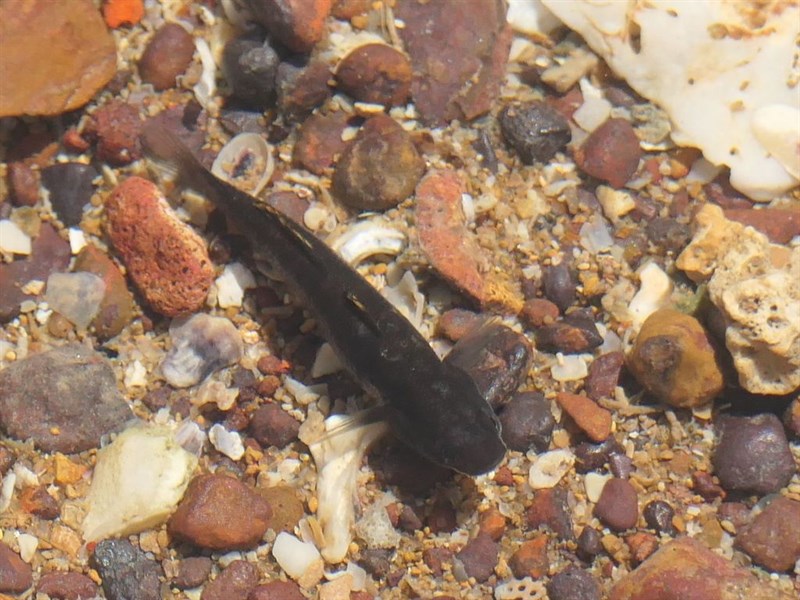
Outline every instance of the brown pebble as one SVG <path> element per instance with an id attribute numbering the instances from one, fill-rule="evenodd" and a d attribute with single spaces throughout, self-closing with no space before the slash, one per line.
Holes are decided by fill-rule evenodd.
<path id="1" fill-rule="evenodd" d="M 153 309 L 166 316 L 175 316 L 195 312 L 203 305 L 215 274 L 204 240 L 188 225 L 180 221 L 154 184 L 139 177 L 130 177 L 116 187 L 105 203 L 108 235 L 126 266 L 129 274 Z"/>
<path id="2" fill-rule="evenodd" d="M 93 273 L 102 279 L 106 286 L 106 290 L 96 315 L 92 322 L 96 334 L 101 340 L 109 339 L 119 334 L 126 325 L 130 323 L 133 318 L 134 305 L 133 296 L 128 288 L 124 277 L 114 262 L 98 248 L 92 244 L 88 244 L 80 252 L 75 260 L 73 271 L 78 272 L 83 271 Z"/>
<path id="3" fill-rule="evenodd" d="M 469 541 L 463 549 L 456 554 L 456 558 L 461 561 L 468 576 L 473 577 L 479 582 L 485 582 L 493 573 L 499 557 L 499 544 L 488 535 L 480 532 L 476 537 Z"/>
<path id="4" fill-rule="evenodd" d="M 556 394 L 556 401 L 573 420 L 582 431 L 594 442 L 601 442 L 610 436 L 612 427 L 612 416 L 610 411 L 598 405 L 586 396 L 562 392 Z"/>
<path id="5" fill-rule="evenodd" d="M 637 565 L 642 563 L 654 552 L 658 549 L 658 538 L 653 534 L 645 532 L 636 532 L 624 538 L 631 552 L 633 564 Z"/>
<path id="6" fill-rule="evenodd" d="M 498 485 L 512 487 L 514 484 L 513 472 L 509 468 L 505 466 L 500 466 L 496 471 L 493 479 Z"/>
<path id="7" fill-rule="evenodd" d="M 615 389 L 618 383 L 624 360 L 624 356 L 622 352 L 609 352 L 598 357 L 590 364 L 588 375 L 584 383 L 587 396 L 593 400 L 597 401 L 601 399 L 609 399 L 614 397 Z"/>
<path id="8" fill-rule="evenodd" d="M 334 0 L 334 4 L 332 10 L 332 15 L 338 19 L 349 20 L 366 13 L 371 9 L 372 0 Z"/>
<path id="9" fill-rule="evenodd" d="M 279 387 L 280 387 L 281 383 L 280 379 L 276 376 L 272 375 L 268 375 L 259 381 L 256 387 L 257 394 L 263 397 L 272 397 Z"/>
<path id="10" fill-rule="evenodd" d="M 613 478 L 606 481 L 593 513 L 607 526 L 614 531 L 622 531 L 634 527 L 638 519 L 638 500 L 636 490 L 627 480 Z"/>
<path id="11" fill-rule="evenodd" d="M 290 581 L 280 581 L 276 580 L 263 584 L 259 585 L 252 590 L 246 600 L 306 600 L 297 583 Z"/>
<path id="12" fill-rule="evenodd" d="M 506 524 L 506 519 L 497 508 L 491 508 L 480 514 L 479 521 L 479 532 L 488 534 L 494 541 L 499 541 L 505 532 Z"/>
<path id="13" fill-rule="evenodd" d="M 278 41 L 294 52 L 303 53 L 309 52 L 323 38 L 325 21 L 331 11 L 333 0 L 249 0 L 248 6 L 255 21 L 264 26 L 271 37 Z"/>
<path id="14" fill-rule="evenodd" d="M 608 596 L 609 600 L 684 600 L 691 598 L 714 600 L 782 600 L 768 584 L 762 583 L 748 571 L 736 566 L 730 561 L 714 553 L 697 540 L 687 537 L 682 537 L 668 543 L 653 554 L 642 564 L 615 583 Z"/>
<path id="15" fill-rule="evenodd" d="M 331 76 L 330 67 L 328 63 L 318 58 L 312 58 L 307 63 L 298 65 L 288 61 L 279 64 L 276 82 L 278 94 L 278 105 L 281 113 L 290 121 L 303 119 L 330 96 L 330 89 L 328 85 Z"/>
<path id="16" fill-rule="evenodd" d="M 623 187 L 636 171 L 640 159 L 643 153 L 639 145 L 639 141 L 632 126 L 627 120 L 619 118 L 613 118 L 606 121 L 591 133 L 581 147 L 575 150 L 575 160 L 581 170 L 590 175 L 608 183 L 617 188 Z"/>
<path id="17" fill-rule="evenodd" d="M 107 162 L 114 166 L 125 166 L 138 159 L 142 156 L 139 138 L 142 127 L 142 122 L 137 108 L 123 101 L 114 99 L 100 107 L 93 113 L 84 131 L 85 136 L 92 141 L 96 141 L 97 145 L 95 156 L 97 160 Z"/>
<path id="18" fill-rule="evenodd" d="M 26 563 L 7 545 L 3 542 L 0 542 L 0 592 L 23 592 L 32 586 L 32 569 L 30 565 Z"/>
<path id="19" fill-rule="evenodd" d="M 237 480 L 223 475 L 205 474 L 194 478 L 190 483 L 180 503 L 168 522 L 168 530 L 171 535 L 190 542 L 202 548 L 218 550 L 246 549 L 257 545 L 268 527 L 272 512 L 268 502 L 254 490 Z"/>
<path id="20" fill-rule="evenodd" d="M 357 101 L 393 106 L 404 104 L 409 96 L 412 74 L 411 65 L 405 54 L 387 44 L 379 43 L 372 43 L 358 46 L 342 58 L 334 71 L 338 87 Z"/>
<path id="21" fill-rule="evenodd" d="M 749 208 L 734 208 L 723 211 L 726 218 L 750 226 L 763 233 L 775 244 L 788 244 L 796 236 L 800 235 L 800 210 L 795 210 L 772 208 L 753 209 Z"/>
<path id="22" fill-rule="evenodd" d="M 14 453 L 10 449 L 5 446 L 0 445 L 0 477 L 3 477 L 14 464 L 16 460 Z"/>
<path id="23" fill-rule="evenodd" d="M 197 557 L 188 557 L 181 560 L 178 566 L 178 571 L 172 583 L 181 590 L 197 587 L 204 583 L 207 579 L 211 572 L 212 566 L 212 562 L 209 557 L 199 556 Z"/>
<path id="24" fill-rule="evenodd" d="M 590 573 L 574 565 L 570 565 L 553 577 L 547 585 L 547 596 L 549 600 L 601 600 L 601 593 L 599 584 Z"/>
<path id="25" fill-rule="evenodd" d="M 538 452 L 544 452 L 549 448 L 555 423 L 551 410 L 551 403 L 540 392 L 516 392 L 503 408 L 499 415 L 502 439 L 509 449 L 522 452 L 526 452 L 532 449 Z"/>
<path id="26" fill-rule="evenodd" d="M 592 318 L 581 313 L 573 313 L 566 316 L 562 321 L 539 328 L 536 332 L 537 347 L 548 352 L 559 352 L 571 354 L 585 353 L 601 345 L 603 341 Z"/>
<path id="27" fill-rule="evenodd" d="M 545 299 L 534 298 L 526 301 L 520 314 L 520 318 L 530 327 L 537 328 L 553 324 L 559 316 L 559 308 L 552 302 Z"/>
<path id="28" fill-rule="evenodd" d="M 421 530 L 423 527 L 422 521 L 416 511 L 410 506 L 404 505 L 398 517 L 398 526 L 405 531 L 410 532 Z"/>
<path id="29" fill-rule="evenodd" d="M 51 572 L 43 575 L 39 580 L 36 587 L 37 594 L 46 594 L 53 600 L 87 600 L 95 597 L 99 595 L 99 590 L 97 584 L 90 578 L 82 573 L 72 572 Z"/>
<path id="30" fill-rule="evenodd" d="M 395 206 L 410 196 L 425 170 L 425 162 L 416 149 L 409 134 L 391 117 L 382 114 L 372 117 L 365 122 L 352 144 L 347 147 L 336 166 L 332 180 L 332 189 L 338 200 L 352 208 L 366 210 L 385 210 Z"/>
<path id="31" fill-rule="evenodd" d="M 644 323 L 626 360 L 628 368 L 645 389 L 659 399 L 672 406 L 684 408 L 703 405 L 715 397 L 723 390 L 723 375 L 718 362 L 715 350 L 708 334 L 696 318 L 671 309 L 661 309 L 650 315 Z"/>
<path id="32" fill-rule="evenodd" d="M 69 152 L 80 154 L 87 151 L 91 145 L 89 141 L 80 133 L 76 127 L 70 127 L 64 134 L 62 138 L 62 143 L 65 149 Z"/>
<path id="33" fill-rule="evenodd" d="M 772 571 L 779 572 L 791 570 L 800 557 L 800 501 L 780 496 L 772 500 L 769 505 L 738 533 L 735 539 L 735 546 L 750 556 L 754 562 Z"/>
<path id="34" fill-rule="evenodd" d="M 303 503 L 293 488 L 285 485 L 278 485 L 270 487 L 261 490 L 261 494 L 268 503 L 272 511 L 272 517 L 270 518 L 269 527 L 276 532 L 284 531 L 291 533 L 305 514 Z"/>
<path id="35" fill-rule="evenodd" d="M 426 520 L 426 524 L 433 534 L 448 533 L 454 531 L 457 525 L 456 512 L 452 504 L 444 498 L 440 497 L 434 503 L 431 508 Z"/>
<path id="36" fill-rule="evenodd" d="M 391 567 L 390 562 L 392 551 L 388 549 L 378 548 L 367 548 L 362 551 L 359 563 L 368 573 L 378 580 L 383 579 L 388 573 Z"/>
<path id="37" fill-rule="evenodd" d="M 790 438 L 796 439 L 800 439 L 800 396 L 797 396 L 790 404 L 785 411 L 783 421 L 785 427 Z"/>
<path id="38" fill-rule="evenodd" d="M 692 482 L 694 491 L 708 502 L 712 501 L 717 498 L 725 498 L 727 494 L 719 484 L 713 480 L 715 479 L 710 473 L 703 471 L 695 471 L 692 475 Z"/>
<path id="39" fill-rule="evenodd" d="M 60 506 L 58 500 L 49 494 L 44 486 L 40 486 L 23 488 L 23 490 L 19 495 L 20 506 L 22 510 L 45 520 L 52 520 L 57 518 L 60 514 Z"/>
<path id="40" fill-rule="evenodd" d="M 588 526 L 581 531 L 577 541 L 578 549 L 578 556 L 584 560 L 590 562 L 603 551 L 603 547 L 600 533 L 592 527 Z"/>
<path id="41" fill-rule="evenodd" d="M 435 576 L 440 576 L 444 571 L 443 565 L 451 564 L 454 556 L 453 552 L 446 548 L 426 548 L 422 554 L 423 561 L 431 570 Z"/>
<path id="42" fill-rule="evenodd" d="M 247 600 L 248 596 L 258 583 L 259 577 L 259 571 L 255 565 L 244 560 L 234 560 L 221 571 L 217 578 L 210 582 L 205 586 L 201 595 L 201 600 Z"/>
<path id="43" fill-rule="evenodd" d="M 183 74 L 191 63 L 195 49 L 193 36 L 177 23 L 166 23 L 159 28 L 147 44 L 138 65 L 140 74 L 143 82 L 152 84 L 155 90 L 160 91 L 175 87 L 177 77 Z"/>
<path id="44" fill-rule="evenodd" d="M 548 548 L 548 536 L 540 534 L 530 540 L 525 541 L 511 556 L 508 562 L 513 574 L 517 579 L 521 579 L 525 577 L 530 577 L 534 579 L 539 579 L 547 574 L 550 564 L 547 554 Z"/>
<path id="45" fill-rule="evenodd" d="M 22 162 L 10 162 L 7 168 L 7 176 L 10 195 L 11 200 L 14 206 L 34 206 L 37 202 L 39 198 L 39 174 L 26 164 Z"/>
<path id="46" fill-rule="evenodd" d="M 472 311 L 457 308 L 448 310 L 441 315 L 436 324 L 437 334 L 451 341 L 456 342 L 483 323 L 485 319 L 480 315 Z"/>
<path id="47" fill-rule="evenodd" d="M 559 486 L 553 488 L 537 490 L 534 492 L 533 501 L 526 511 L 525 518 L 527 525 L 530 529 L 535 529 L 543 526 L 548 528 L 558 535 L 561 539 L 569 540 L 575 538 L 565 488 Z"/>
<path id="48" fill-rule="evenodd" d="M 263 447 L 274 446 L 278 448 L 282 448 L 296 440 L 299 433 L 300 423 L 278 405 L 273 403 L 267 403 L 259 408 L 252 416 L 249 429 L 250 433 L 259 443 Z"/>
<path id="49" fill-rule="evenodd" d="M 257 362 L 256 367 L 263 375 L 278 375 L 288 373 L 291 369 L 291 365 L 289 362 L 272 355 L 262 355 Z"/>
<path id="50" fill-rule="evenodd" d="M 293 163 L 315 174 L 320 175 L 335 164 L 336 159 L 344 152 L 348 145 L 342 138 L 343 133 L 348 124 L 348 114 L 342 111 L 337 111 L 329 114 L 315 113 L 305 120 L 298 130 L 296 142 L 294 146 L 292 155 Z"/>

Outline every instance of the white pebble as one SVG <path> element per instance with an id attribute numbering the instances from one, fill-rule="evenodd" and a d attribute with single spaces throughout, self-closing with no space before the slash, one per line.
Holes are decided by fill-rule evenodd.
<path id="1" fill-rule="evenodd" d="M 208 435 L 211 444 L 220 452 L 235 461 L 241 459 L 245 452 L 245 449 L 241 437 L 238 433 L 229 431 L 220 424 L 215 424 L 210 429 Z"/>
<path id="2" fill-rule="evenodd" d="M 586 473 L 584 484 L 587 496 L 590 502 L 596 503 L 599 499 L 603 489 L 607 481 L 613 477 L 609 474 L 603 474 L 594 472 Z"/>
<path id="3" fill-rule="evenodd" d="M 145 387 L 148 381 L 146 368 L 144 366 L 139 360 L 135 360 L 126 367 L 124 375 L 124 384 L 126 388 Z"/>
<path id="4" fill-rule="evenodd" d="M 87 241 L 84 232 L 78 228 L 73 227 L 68 229 L 69 241 L 72 255 L 76 255 L 87 245 Z"/>
<path id="5" fill-rule="evenodd" d="M 74 273 L 53 273 L 48 277 L 45 295 L 45 300 L 51 309 L 59 313 L 71 322 L 80 330 L 86 330 L 98 312 L 106 290 L 105 282 L 99 276 L 86 272 L 76 272 Z"/>
<path id="6" fill-rule="evenodd" d="M 588 374 L 587 358 L 583 355 L 569 355 L 563 356 L 559 353 L 557 363 L 551 367 L 551 375 L 554 380 L 563 382 L 583 380 Z"/>
<path id="7" fill-rule="evenodd" d="M 32 246 L 31 238 L 20 229 L 17 224 L 9 220 L 0 220 L 0 251 L 21 255 L 30 255 Z"/>
<path id="8" fill-rule="evenodd" d="M 672 294 L 673 286 L 671 279 L 655 262 L 649 262 L 639 271 L 640 288 L 631 301 L 628 308 L 632 321 L 632 330 L 636 332 L 650 315 L 667 304 Z"/>
<path id="9" fill-rule="evenodd" d="M 317 563 L 322 563 L 321 555 L 314 545 L 308 542 L 304 542 L 286 532 L 280 532 L 276 538 L 272 550 L 273 555 L 280 567 L 293 579 L 299 579 Z"/>
<path id="10" fill-rule="evenodd" d="M 256 282 L 252 272 L 239 262 L 226 265 L 221 275 L 216 279 L 215 283 L 217 290 L 217 303 L 222 308 L 237 307 L 241 308 L 245 290 L 256 287 Z"/>
<path id="11" fill-rule="evenodd" d="M 574 465 L 575 460 L 575 456 L 569 449 L 560 449 L 541 454 L 536 458 L 534 464 L 530 467 L 529 474 L 529 484 L 534 489 L 546 489 L 554 487 Z"/>
<path id="12" fill-rule="evenodd" d="M 38 547 L 39 540 L 34 536 L 26 533 L 22 533 L 17 536 L 19 547 L 20 556 L 25 563 L 30 563 Z"/>

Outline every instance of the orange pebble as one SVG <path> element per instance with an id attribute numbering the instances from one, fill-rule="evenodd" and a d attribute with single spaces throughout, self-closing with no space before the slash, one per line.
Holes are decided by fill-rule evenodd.
<path id="1" fill-rule="evenodd" d="M 138 23 L 143 16 L 144 12 L 143 0 L 105 0 L 103 7 L 103 14 L 106 24 L 111 28 L 117 28 L 125 24 L 132 25 Z"/>

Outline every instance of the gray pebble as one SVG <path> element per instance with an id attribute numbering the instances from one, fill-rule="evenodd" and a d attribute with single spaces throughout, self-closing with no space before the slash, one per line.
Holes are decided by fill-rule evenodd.
<path id="1" fill-rule="evenodd" d="M 503 409 L 499 416 L 502 428 L 501 434 L 503 440 L 509 449 L 524 452 L 533 449 L 541 453 L 548 449 L 552 436 L 555 421 L 550 408 L 550 403 L 542 394 L 535 392 L 521 392 L 513 395 L 511 399 Z"/>
<path id="2" fill-rule="evenodd" d="M 586 571 L 578 567 L 570 565 L 553 577 L 547 586 L 547 592 L 550 600 L 601 600 L 600 587 L 597 581 Z"/>
<path id="3" fill-rule="evenodd" d="M 568 266 L 564 261 L 557 265 L 546 268 L 543 273 L 542 282 L 545 297 L 557 305 L 562 312 L 563 312 L 575 302 L 577 295 L 577 285 L 573 278 Z"/>
<path id="4" fill-rule="evenodd" d="M 60 220 L 68 227 L 76 226 L 80 223 L 83 213 L 83 207 L 90 202 L 94 189 L 92 182 L 98 175 L 97 170 L 90 165 L 79 163 L 60 163 L 44 168 L 41 172 L 43 186 L 49 191 L 49 198 L 54 211 Z"/>
<path id="5" fill-rule="evenodd" d="M 568 121 L 557 111 L 543 102 L 533 102 L 522 106 L 509 106 L 505 107 L 499 117 L 502 134 L 505 139 L 514 149 L 524 163 L 529 164 L 548 161 L 558 152 L 564 149 L 571 140 L 571 133 Z"/>
<path id="6" fill-rule="evenodd" d="M 263 109 L 274 103 L 276 94 L 276 76 L 280 60 L 278 55 L 268 42 L 260 42 L 252 39 L 238 38 L 228 42 L 224 48 L 222 65 L 223 73 L 233 92 L 233 96 L 247 106 Z"/>
<path id="7" fill-rule="evenodd" d="M 98 571 L 102 579 L 102 586 L 108 600 L 161 600 L 159 575 L 161 571 L 160 566 L 155 561 L 148 558 L 146 554 L 126 540 L 105 540 L 98 543 L 94 551 L 91 562 L 92 566 Z"/>
<path id="8" fill-rule="evenodd" d="M 650 502 L 644 507 L 643 514 L 645 521 L 650 528 L 654 529 L 659 533 L 673 534 L 675 530 L 672 521 L 674 514 L 674 510 L 667 502 L 659 500 L 655 500 Z"/>
<path id="9" fill-rule="evenodd" d="M 720 420 L 721 437 L 712 458 L 715 472 L 726 491 L 739 491 L 760 494 L 775 493 L 788 484 L 797 468 L 782 425 L 779 419 L 773 413 L 747 417 L 726 417 Z"/>

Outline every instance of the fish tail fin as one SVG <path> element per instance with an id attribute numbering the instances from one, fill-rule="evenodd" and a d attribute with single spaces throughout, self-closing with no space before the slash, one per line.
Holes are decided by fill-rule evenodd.
<path id="1" fill-rule="evenodd" d="M 178 177 L 187 184 L 201 192 L 207 191 L 209 183 L 206 169 L 184 143 L 174 134 L 167 130 L 157 122 L 151 121 L 144 126 L 140 139 L 146 156 L 168 172 Z"/>

